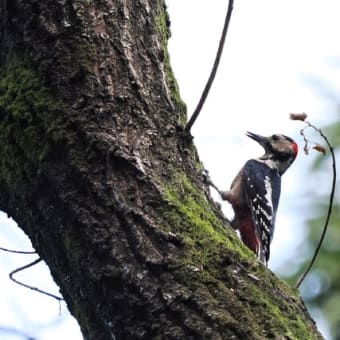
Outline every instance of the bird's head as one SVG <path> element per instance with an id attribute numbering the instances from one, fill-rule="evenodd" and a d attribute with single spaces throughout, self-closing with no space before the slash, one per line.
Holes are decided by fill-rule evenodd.
<path id="1" fill-rule="evenodd" d="M 268 164 L 271 168 L 275 168 L 281 175 L 286 171 L 295 159 L 297 155 L 298 151 L 298 146 L 296 142 L 291 138 L 281 134 L 275 134 L 271 136 L 266 137 L 256 134 L 247 131 L 246 135 L 259 143 L 265 150 L 265 154 L 258 159 L 263 161 Z"/>

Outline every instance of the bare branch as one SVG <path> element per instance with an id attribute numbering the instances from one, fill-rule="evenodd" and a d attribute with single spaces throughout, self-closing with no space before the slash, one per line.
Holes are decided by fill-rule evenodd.
<path id="1" fill-rule="evenodd" d="M 28 264 L 18 268 L 12 271 L 9 275 L 10 279 L 14 282 L 24 287 L 35 291 L 48 296 L 55 299 L 60 302 L 61 301 L 65 300 L 64 299 L 60 297 L 50 293 L 44 291 L 38 288 L 24 283 L 17 280 L 13 277 L 14 275 L 15 274 L 23 270 L 33 266 L 43 260 L 40 258 L 39 258 L 34 261 Z"/>
<path id="2" fill-rule="evenodd" d="M 299 132 L 303 136 L 305 143 L 304 149 L 307 155 L 309 150 L 308 145 L 309 141 L 304 134 L 305 129 L 311 128 L 318 132 L 323 139 L 326 143 L 331 154 L 332 160 L 332 168 L 333 172 L 332 185 L 331 193 L 330 193 L 328 209 L 326 218 L 322 233 L 320 239 L 316 248 L 313 256 L 307 268 L 299 279 L 295 287 L 295 288 L 299 288 L 311 269 L 318 255 L 324 239 L 328 228 L 330 218 L 332 211 L 335 190 L 336 184 L 336 163 L 333 146 L 332 146 L 327 137 L 322 131 L 322 130 L 316 127 L 308 121 L 304 120 L 304 122 L 308 125 Z M 325 150 L 320 144 L 311 142 L 315 144 L 314 149 L 325 154 Z"/>
<path id="3" fill-rule="evenodd" d="M 234 0 L 229 0 L 228 8 L 221 37 L 220 40 L 219 45 L 213 66 L 209 77 L 196 108 L 193 113 L 190 119 L 185 128 L 188 133 L 191 129 L 201 111 L 209 92 L 212 84 L 216 75 L 219 64 L 223 50 L 228 29 L 230 21 L 233 8 Z"/>
<path id="4" fill-rule="evenodd" d="M 36 252 L 34 251 L 23 251 L 13 250 L 1 247 L 0 246 L 0 250 L 7 252 L 19 254 L 36 254 Z"/>
<path id="5" fill-rule="evenodd" d="M 0 333 L 9 333 L 16 337 L 21 337 L 27 340 L 36 340 L 38 339 L 25 333 L 21 331 L 11 327 L 1 326 L 0 327 Z"/>

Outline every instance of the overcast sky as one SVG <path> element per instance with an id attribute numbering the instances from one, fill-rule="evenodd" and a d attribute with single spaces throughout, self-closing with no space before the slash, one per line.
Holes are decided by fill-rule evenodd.
<path id="1" fill-rule="evenodd" d="M 247 159 L 260 156 L 262 152 L 261 147 L 244 135 L 246 131 L 267 135 L 282 133 L 294 137 L 303 148 L 298 132 L 303 124 L 288 120 L 288 112 L 307 112 L 311 121 L 322 125 L 330 122 L 336 118 L 336 106 L 333 100 L 339 90 L 340 50 L 339 38 L 340 26 L 340 1 L 290 0 L 240 0 L 235 2 L 233 15 L 220 68 L 209 97 L 192 131 L 200 157 L 212 178 L 221 189 L 228 189 L 235 175 Z M 206 1 L 200 0 L 168 0 L 172 34 L 169 44 L 172 65 L 179 83 L 182 97 L 187 104 L 189 114 L 193 111 L 208 77 L 215 55 L 228 3 L 223 0 Z M 2 253 L 0 261 L 1 289 L 0 326 L 12 326 L 42 340 L 67 339 L 77 340 L 81 338 L 77 324 L 69 317 L 64 303 L 59 317 L 59 306 L 53 300 L 12 284 L 7 278 L 8 269 L 28 263 L 30 259 Z M 314 194 L 313 183 L 306 174 L 314 155 L 306 157 L 301 151 L 298 158 L 284 176 L 281 200 L 269 266 L 274 271 L 287 270 L 299 255 L 308 207 L 304 202 Z M 0 221 L 0 234 L 2 247 L 28 249 L 29 243 L 21 232 L 2 217 Z M 52 285 L 47 269 L 42 265 L 21 276 L 29 282 L 36 278 L 34 284 L 56 293 L 58 289 Z M 227 216 L 232 217 L 232 212 L 227 203 L 223 203 L 223 208 Z M 7 340 L 16 338 L 3 334 L 0 339 Z M 320 87 L 320 81 L 329 85 L 330 91 L 325 87 Z"/>

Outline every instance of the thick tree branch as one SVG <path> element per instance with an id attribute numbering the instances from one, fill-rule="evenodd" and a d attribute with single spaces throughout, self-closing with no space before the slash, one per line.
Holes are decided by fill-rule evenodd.
<path id="1" fill-rule="evenodd" d="M 84 337 L 88 339 L 122 339 L 185 338 L 246 339 L 269 337 L 287 338 L 320 337 L 300 298 L 259 263 L 243 245 L 231 229 L 225 228 L 209 197 L 201 175 L 201 165 L 194 147 L 183 134 L 185 115 L 170 65 L 166 48 L 169 22 L 163 1 L 99 1 L 63 0 L 28 1 L 0 1 L 0 204 L 0 208 L 12 216 L 29 237 L 39 256 L 45 260 L 71 312 L 78 320 Z"/>

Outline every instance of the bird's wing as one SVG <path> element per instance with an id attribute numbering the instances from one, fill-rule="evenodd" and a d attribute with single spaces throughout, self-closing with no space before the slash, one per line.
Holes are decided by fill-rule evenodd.
<path id="1" fill-rule="evenodd" d="M 278 207 L 280 193 L 281 179 L 277 171 L 272 169 L 262 162 L 258 160 L 249 160 L 245 165 L 244 169 L 245 193 L 246 198 L 251 211 L 256 233 L 260 240 L 260 249 L 258 255 L 262 261 L 266 263 L 269 259 L 270 253 L 270 245 L 274 232 L 276 212 Z"/>

